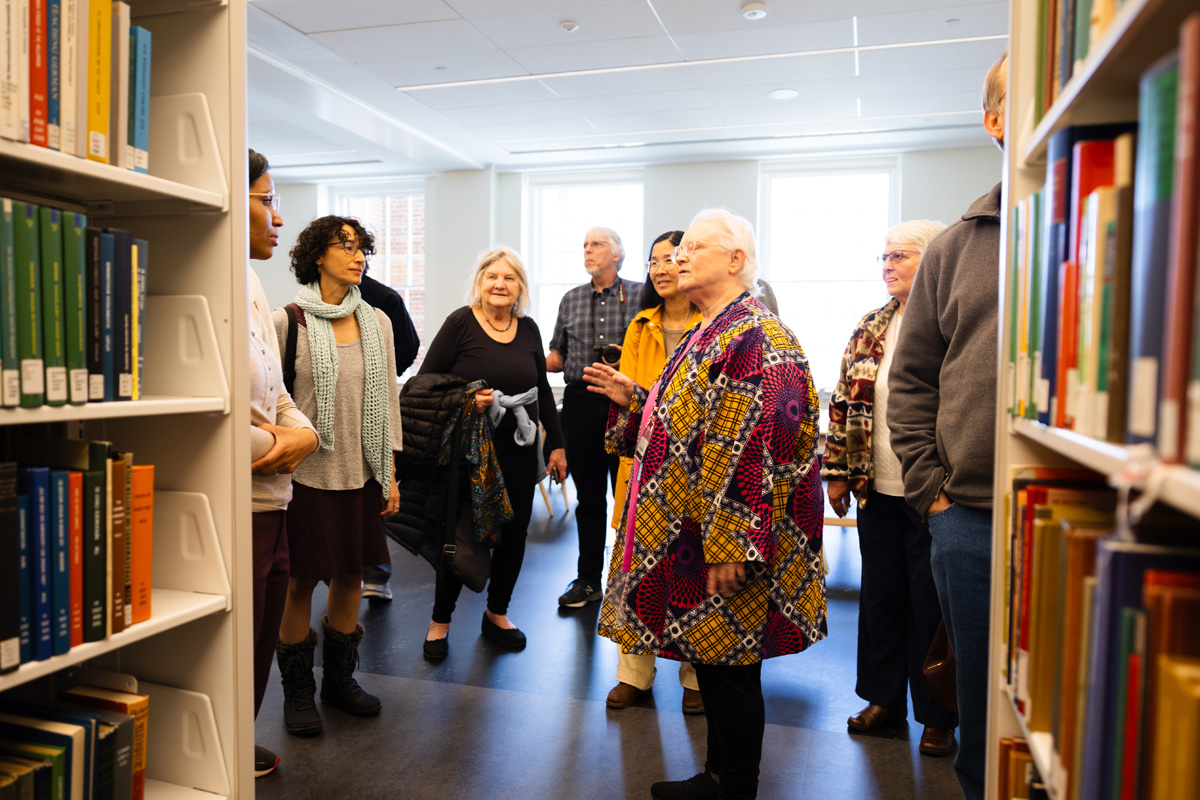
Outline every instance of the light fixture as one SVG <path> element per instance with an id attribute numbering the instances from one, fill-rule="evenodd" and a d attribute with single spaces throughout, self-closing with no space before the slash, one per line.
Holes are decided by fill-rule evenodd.
<path id="1" fill-rule="evenodd" d="M 762 0 L 745 0 L 740 7 L 742 16 L 747 20 L 754 21 L 762 19 L 767 15 L 767 4 Z"/>
<path id="2" fill-rule="evenodd" d="M 797 90 L 789 88 L 777 88 L 767 92 L 767 97 L 772 100 L 779 101 L 790 100 L 798 97 L 799 93 Z"/>
<path id="3" fill-rule="evenodd" d="M 436 66 L 434 69 L 439 72 L 447 72 L 449 71 L 449 67 L 447 66 Z"/>
<path id="4" fill-rule="evenodd" d="M 560 23 L 560 27 L 567 33 L 573 33 L 578 30 L 578 24 L 573 21 L 565 20 Z"/>
<path id="5" fill-rule="evenodd" d="M 950 18 L 945 21 L 945 25 L 950 26 L 957 25 L 962 21 L 958 18 Z"/>

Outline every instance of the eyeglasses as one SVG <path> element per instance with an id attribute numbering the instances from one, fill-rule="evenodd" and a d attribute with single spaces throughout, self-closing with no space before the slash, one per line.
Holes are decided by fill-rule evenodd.
<path id="1" fill-rule="evenodd" d="M 594 249 L 598 249 L 603 246 L 612 244 L 606 240 L 596 240 L 594 241 L 588 241 L 584 242 L 583 247 L 586 251 L 589 248 Z"/>
<path id="2" fill-rule="evenodd" d="M 673 250 L 672 257 L 676 263 L 683 256 L 690 258 L 703 246 L 713 246 L 727 250 L 731 249 L 716 243 L 692 239 L 684 241 Z"/>
<path id="3" fill-rule="evenodd" d="M 676 265 L 675 259 L 671 256 L 669 256 L 659 261 L 652 260 L 645 262 L 645 267 L 648 273 L 653 271 L 657 268 L 666 269 Z"/>
<path id="4" fill-rule="evenodd" d="M 327 247 L 339 247 L 348 255 L 352 256 L 361 251 L 365 259 L 369 259 L 372 254 L 372 251 L 363 250 L 356 242 L 350 241 L 328 243 Z"/>
<path id="5" fill-rule="evenodd" d="M 281 195 L 274 193 L 249 193 L 249 197 L 255 197 L 264 198 L 262 202 L 273 210 L 276 214 L 279 212 L 281 201 Z"/>
<path id="6" fill-rule="evenodd" d="M 889 263 L 893 265 L 897 264 L 911 256 L 920 256 L 920 251 L 902 250 L 897 250 L 876 257 L 876 261 L 882 266 L 888 265 Z"/>

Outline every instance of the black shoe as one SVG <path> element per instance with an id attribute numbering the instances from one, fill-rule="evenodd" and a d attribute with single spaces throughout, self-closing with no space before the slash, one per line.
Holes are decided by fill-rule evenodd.
<path id="1" fill-rule="evenodd" d="M 654 783 L 651 787 L 651 797 L 655 800 L 718 800 L 720 793 L 720 785 L 708 772 L 704 771 L 686 780 L 680 781 L 667 781 Z"/>
<path id="2" fill-rule="evenodd" d="M 255 745 L 255 778 L 263 777 L 274 772 L 280 763 L 279 757 L 272 751 L 264 747 Z"/>
<path id="3" fill-rule="evenodd" d="M 314 700 L 316 685 L 313 673 L 313 663 L 317 637 L 314 631 L 310 630 L 307 637 L 300 642 L 288 644 L 278 640 L 276 650 L 284 697 L 284 714 L 285 728 L 289 734 L 306 737 L 321 734 L 323 730 L 323 722 Z"/>
<path id="4" fill-rule="evenodd" d="M 481 628 L 482 634 L 491 638 L 508 648 L 521 649 L 525 647 L 527 642 L 525 634 L 518 629 L 508 629 L 502 628 L 494 623 L 485 611 L 482 621 Z"/>
<path id="5" fill-rule="evenodd" d="M 393 598 L 388 579 L 381 582 L 364 581 L 362 588 L 362 597 L 372 601 L 383 601 L 390 602 Z"/>
<path id="6" fill-rule="evenodd" d="M 557 599 L 560 607 L 578 608 L 601 599 L 603 593 L 582 579 L 575 579 L 569 585 L 564 593 Z"/>
<path id="7" fill-rule="evenodd" d="M 440 660 L 446 658 L 448 654 L 448 638 L 444 637 L 436 640 L 425 640 L 423 644 L 423 653 L 426 658 L 434 660 Z"/>
<path id="8" fill-rule="evenodd" d="M 365 631 L 361 624 L 356 624 L 355 630 L 350 633 L 339 632 L 329 626 L 327 618 L 322 618 L 323 638 L 323 675 L 320 696 L 322 702 L 335 706 L 353 715 L 366 717 L 378 715 L 381 709 L 381 701 L 361 688 L 353 676 L 358 666 L 358 648 Z"/>

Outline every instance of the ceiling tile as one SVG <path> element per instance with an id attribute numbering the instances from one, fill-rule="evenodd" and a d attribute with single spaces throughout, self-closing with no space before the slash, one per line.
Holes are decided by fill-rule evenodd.
<path id="1" fill-rule="evenodd" d="M 552 9 L 562 9 L 569 10 L 587 6 L 624 2 L 624 0 L 502 0 L 505 13 L 521 13 Z M 447 4 L 465 18 L 495 16 L 497 9 L 497 0 L 446 0 Z"/>
<path id="2" fill-rule="evenodd" d="M 557 95 L 545 86 L 542 81 L 526 80 L 493 84 L 441 87 L 410 91 L 406 94 L 433 109 L 468 108 L 513 103 L 522 103 L 556 99 Z"/>
<path id="3" fill-rule="evenodd" d="M 583 6 L 565 9 L 560 8 L 473 18 L 470 23 L 503 49 L 557 45 L 572 45 L 583 42 L 654 36 L 665 33 L 662 26 L 645 0 L 624 0 L 597 6 Z M 574 21 L 579 28 L 572 33 L 566 32 L 559 24 L 566 20 Z"/>
<path id="4" fill-rule="evenodd" d="M 323 31 L 363 28 L 440 20 L 455 19 L 460 15 L 442 0 L 405 0 L 399 3 L 392 0 L 357 0 L 336 3 L 336 10 L 331 10 L 331 4 L 323 0 L 255 0 L 252 6 L 267 12 L 278 19 L 307 34 Z"/>
<path id="5" fill-rule="evenodd" d="M 672 35 L 675 44 L 688 60 L 807 51 L 853 46 L 853 24 L 849 18 L 796 25 L 777 26 L 752 30 L 725 31 Z"/>
<path id="6" fill-rule="evenodd" d="M 969 111 L 982 116 L 980 90 L 967 92 L 952 92 L 918 95 L 897 95 L 889 97 L 871 98 L 864 99 L 862 103 L 864 116 L 900 115 L 905 114 L 926 114 L 965 111 Z"/>
<path id="7" fill-rule="evenodd" d="M 832 101 L 806 102 L 795 100 L 783 102 L 762 102 L 752 105 L 732 105 L 720 106 L 722 118 L 728 125 L 765 125 L 775 122 L 799 122 L 821 120 L 853 118 L 857 116 L 857 104 L 855 98 L 850 97 Z"/>
<path id="8" fill-rule="evenodd" d="M 348 61 L 358 63 L 394 60 L 398 57 L 413 58 L 493 50 L 496 46 L 465 20 L 446 20 L 430 22 L 313 34 L 308 38 Z"/>
<path id="9" fill-rule="evenodd" d="M 528 71 L 499 49 L 481 52 L 452 54 L 363 63 L 362 68 L 394 86 L 419 85 L 451 81 L 474 80 L 525 75 Z M 447 67 L 445 71 L 439 71 L 437 67 Z"/>
<path id="10" fill-rule="evenodd" d="M 666 35 L 613 40 L 510 49 L 508 53 L 531 73 L 565 72 L 594 69 L 677 62 L 682 60 Z"/>
<path id="11" fill-rule="evenodd" d="M 784 84 L 788 81 L 811 81 L 854 77 L 854 57 L 851 52 L 825 55 L 802 56 L 691 66 L 690 70 L 704 87 L 751 85 L 770 83 Z"/>
<path id="12" fill-rule="evenodd" d="M 564 99 L 540 102 L 477 106 L 469 108 L 443 110 L 443 114 L 449 119 L 468 127 L 524 121 L 535 121 L 599 115 L 701 108 L 712 108 L 712 102 L 702 89 L 670 93 L 644 93 L 627 95 Z"/>
<path id="13" fill-rule="evenodd" d="M 573 137 L 593 135 L 597 132 L 595 127 L 582 118 L 575 119 L 502 124 L 483 128 L 475 128 L 474 132 L 502 145 L 515 140 L 547 139 L 557 137 Z"/>
<path id="14" fill-rule="evenodd" d="M 984 70 L 980 75 L 980 86 L 986 71 L 1005 48 L 1005 42 L 935 44 L 898 50 L 874 51 L 860 53 L 860 69 L 862 75 L 876 75 L 976 68 Z"/>
<path id="15" fill-rule="evenodd" d="M 966 6 L 951 6 L 935 9 L 925 9 L 862 17 L 858 21 L 859 45 L 867 45 L 972 37 L 1007 33 L 1009 22 L 1009 4 L 1005 2 L 990 2 Z M 952 24 L 946 24 L 951 18 L 959 21 Z"/>
<path id="16" fill-rule="evenodd" d="M 657 112 L 605 115 L 588 115 L 591 121 L 601 133 L 637 133 L 670 130 L 718 127 L 725 125 L 715 108 Z"/>
<path id="17" fill-rule="evenodd" d="M 700 84 L 690 70 L 685 68 L 652 68 L 643 70 L 614 73 L 590 74 L 541 79 L 543 83 L 563 98 L 601 96 L 615 96 L 638 93 L 667 93 L 698 88 Z"/>

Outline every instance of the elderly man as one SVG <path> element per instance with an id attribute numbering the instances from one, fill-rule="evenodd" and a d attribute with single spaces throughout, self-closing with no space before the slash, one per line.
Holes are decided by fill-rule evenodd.
<path id="1" fill-rule="evenodd" d="M 988 194 L 975 201 L 966 213 L 927 246 L 912 288 L 891 373 L 889 424 L 893 448 L 903 467 L 904 494 L 909 505 L 928 522 L 931 537 L 930 560 L 945 625 L 957 659 L 957 688 L 960 745 L 955 767 L 967 800 L 983 800 L 986 751 L 988 652 L 995 420 L 998 350 L 997 342 L 1001 188 L 998 183 Z M 989 69 L 983 93 L 983 126 L 1003 150 L 1007 55 L 1003 56 Z"/>
<path id="2" fill-rule="evenodd" d="M 589 393 L 583 380 L 584 367 L 598 361 L 616 366 L 628 324 L 638 312 L 639 282 L 621 279 L 617 276 L 625 255 L 620 237 L 613 229 L 598 227 L 587 230 L 584 242 L 584 266 L 592 281 L 567 292 L 561 301 L 546 363 L 549 372 L 563 372 L 566 383 L 561 421 L 577 496 L 576 520 L 579 544 L 577 575 L 557 601 L 561 607 L 578 608 L 601 598 L 607 510 L 607 481 L 615 483 L 619 458 L 605 454 L 604 439 L 610 402 L 605 397 Z"/>

